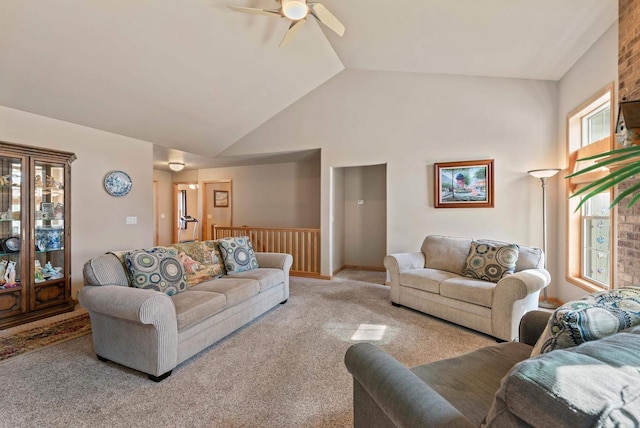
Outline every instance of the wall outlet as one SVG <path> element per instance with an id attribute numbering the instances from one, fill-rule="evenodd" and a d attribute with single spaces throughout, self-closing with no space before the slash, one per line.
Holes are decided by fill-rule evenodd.
<path id="1" fill-rule="evenodd" d="M 357 200 L 357 204 L 360 205 L 364 205 L 365 201 L 363 200 Z"/>
<path id="2" fill-rule="evenodd" d="M 135 216 L 127 216 L 126 219 L 126 224 L 128 225 L 132 225 L 137 224 L 137 217 Z"/>

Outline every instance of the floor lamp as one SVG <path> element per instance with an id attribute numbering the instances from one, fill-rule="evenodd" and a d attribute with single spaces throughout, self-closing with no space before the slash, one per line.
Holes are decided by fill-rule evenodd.
<path id="1" fill-rule="evenodd" d="M 542 207 L 543 212 L 542 216 L 543 226 L 543 244 L 542 248 L 544 255 L 544 267 L 547 268 L 547 260 L 548 256 L 547 251 L 547 234 L 546 203 L 546 184 L 548 178 L 552 177 L 558 173 L 561 169 L 539 169 L 527 171 L 528 174 L 536 178 L 540 179 L 542 187 L 542 198 L 543 202 Z M 543 308 L 552 309 L 556 308 L 557 306 L 547 300 L 547 286 L 543 290 L 543 301 L 539 303 L 539 307 Z"/>

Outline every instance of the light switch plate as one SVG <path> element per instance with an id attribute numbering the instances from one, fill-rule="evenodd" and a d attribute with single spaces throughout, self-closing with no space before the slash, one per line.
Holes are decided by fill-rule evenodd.
<path id="1" fill-rule="evenodd" d="M 135 216 L 127 216 L 126 219 L 126 224 L 129 225 L 137 224 L 137 217 Z"/>

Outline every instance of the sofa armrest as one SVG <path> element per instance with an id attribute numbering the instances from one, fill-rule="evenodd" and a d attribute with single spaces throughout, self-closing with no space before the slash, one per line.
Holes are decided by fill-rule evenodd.
<path id="1" fill-rule="evenodd" d="M 390 298 L 392 302 L 399 303 L 400 273 L 406 270 L 424 268 L 426 260 L 424 254 L 421 252 L 415 252 L 413 253 L 399 253 L 387 255 L 384 259 L 384 265 L 389 274 L 391 290 L 390 291 Z"/>
<path id="2" fill-rule="evenodd" d="M 547 311 L 535 310 L 526 313 L 521 319 L 519 329 L 519 341 L 534 347 L 546 326 L 552 313 L 553 312 Z"/>
<path id="3" fill-rule="evenodd" d="M 171 322 L 176 323 L 175 308 L 169 296 L 163 293 L 153 290 L 113 285 L 106 285 L 102 286 L 83 286 L 78 295 L 79 303 L 90 312 L 95 312 L 113 317 L 146 324 L 161 325 Z"/>
<path id="4" fill-rule="evenodd" d="M 393 424 L 398 427 L 470 427 L 474 425 L 445 399 L 408 369 L 392 357 L 372 344 L 360 343 L 350 346 L 345 356 L 345 365 L 354 378 L 354 390 L 361 394 L 366 394 Z M 371 407 L 357 408 L 357 403 L 364 402 L 360 397 L 354 396 L 354 426 L 383 426 L 389 424 L 384 421 L 375 422 L 375 417 L 366 414 L 371 411 Z"/>
<path id="5" fill-rule="evenodd" d="M 78 294 L 79 303 L 88 310 L 90 314 L 94 349 L 98 356 L 157 377 L 169 372 L 177 365 L 178 349 L 178 334 L 175 307 L 170 297 L 163 293 L 151 290 L 113 285 L 93 286 L 85 285 Z"/>
<path id="6" fill-rule="evenodd" d="M 257 260 L 260 267 L 271 268 L 275 268 L 282 269 L 287 275 L 292 265 L 293 260 L 291 254 L 282 253 L 278 253 L 256 252 L 255 255 Z"/>
<path id="7" fill-rule="evenodd" d="M 508 341 L 518 339 L 520 320 L 525 313 L 538 308 L 538 300 L 539 292 L 550 283 L 550 276 L 546 269 L 526 269 L 504 277 L 496 285 L 494 292 L 492 306 L 492 330 L 495 337 Z"/>

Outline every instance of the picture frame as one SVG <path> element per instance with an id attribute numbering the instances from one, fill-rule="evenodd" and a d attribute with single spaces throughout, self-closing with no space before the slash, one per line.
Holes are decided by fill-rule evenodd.
<path id="1" fill-rule="evenodd" d="M 229 193 L 228 191 L 218 190 L 214 190 L 214 207 L 229 207 Z"/>
<path id="2" fill-rule="evenodd" d="M 494 159 L 463 161 L 434 163 L 434 194 L 435 208 L 494 208 Z"/>

